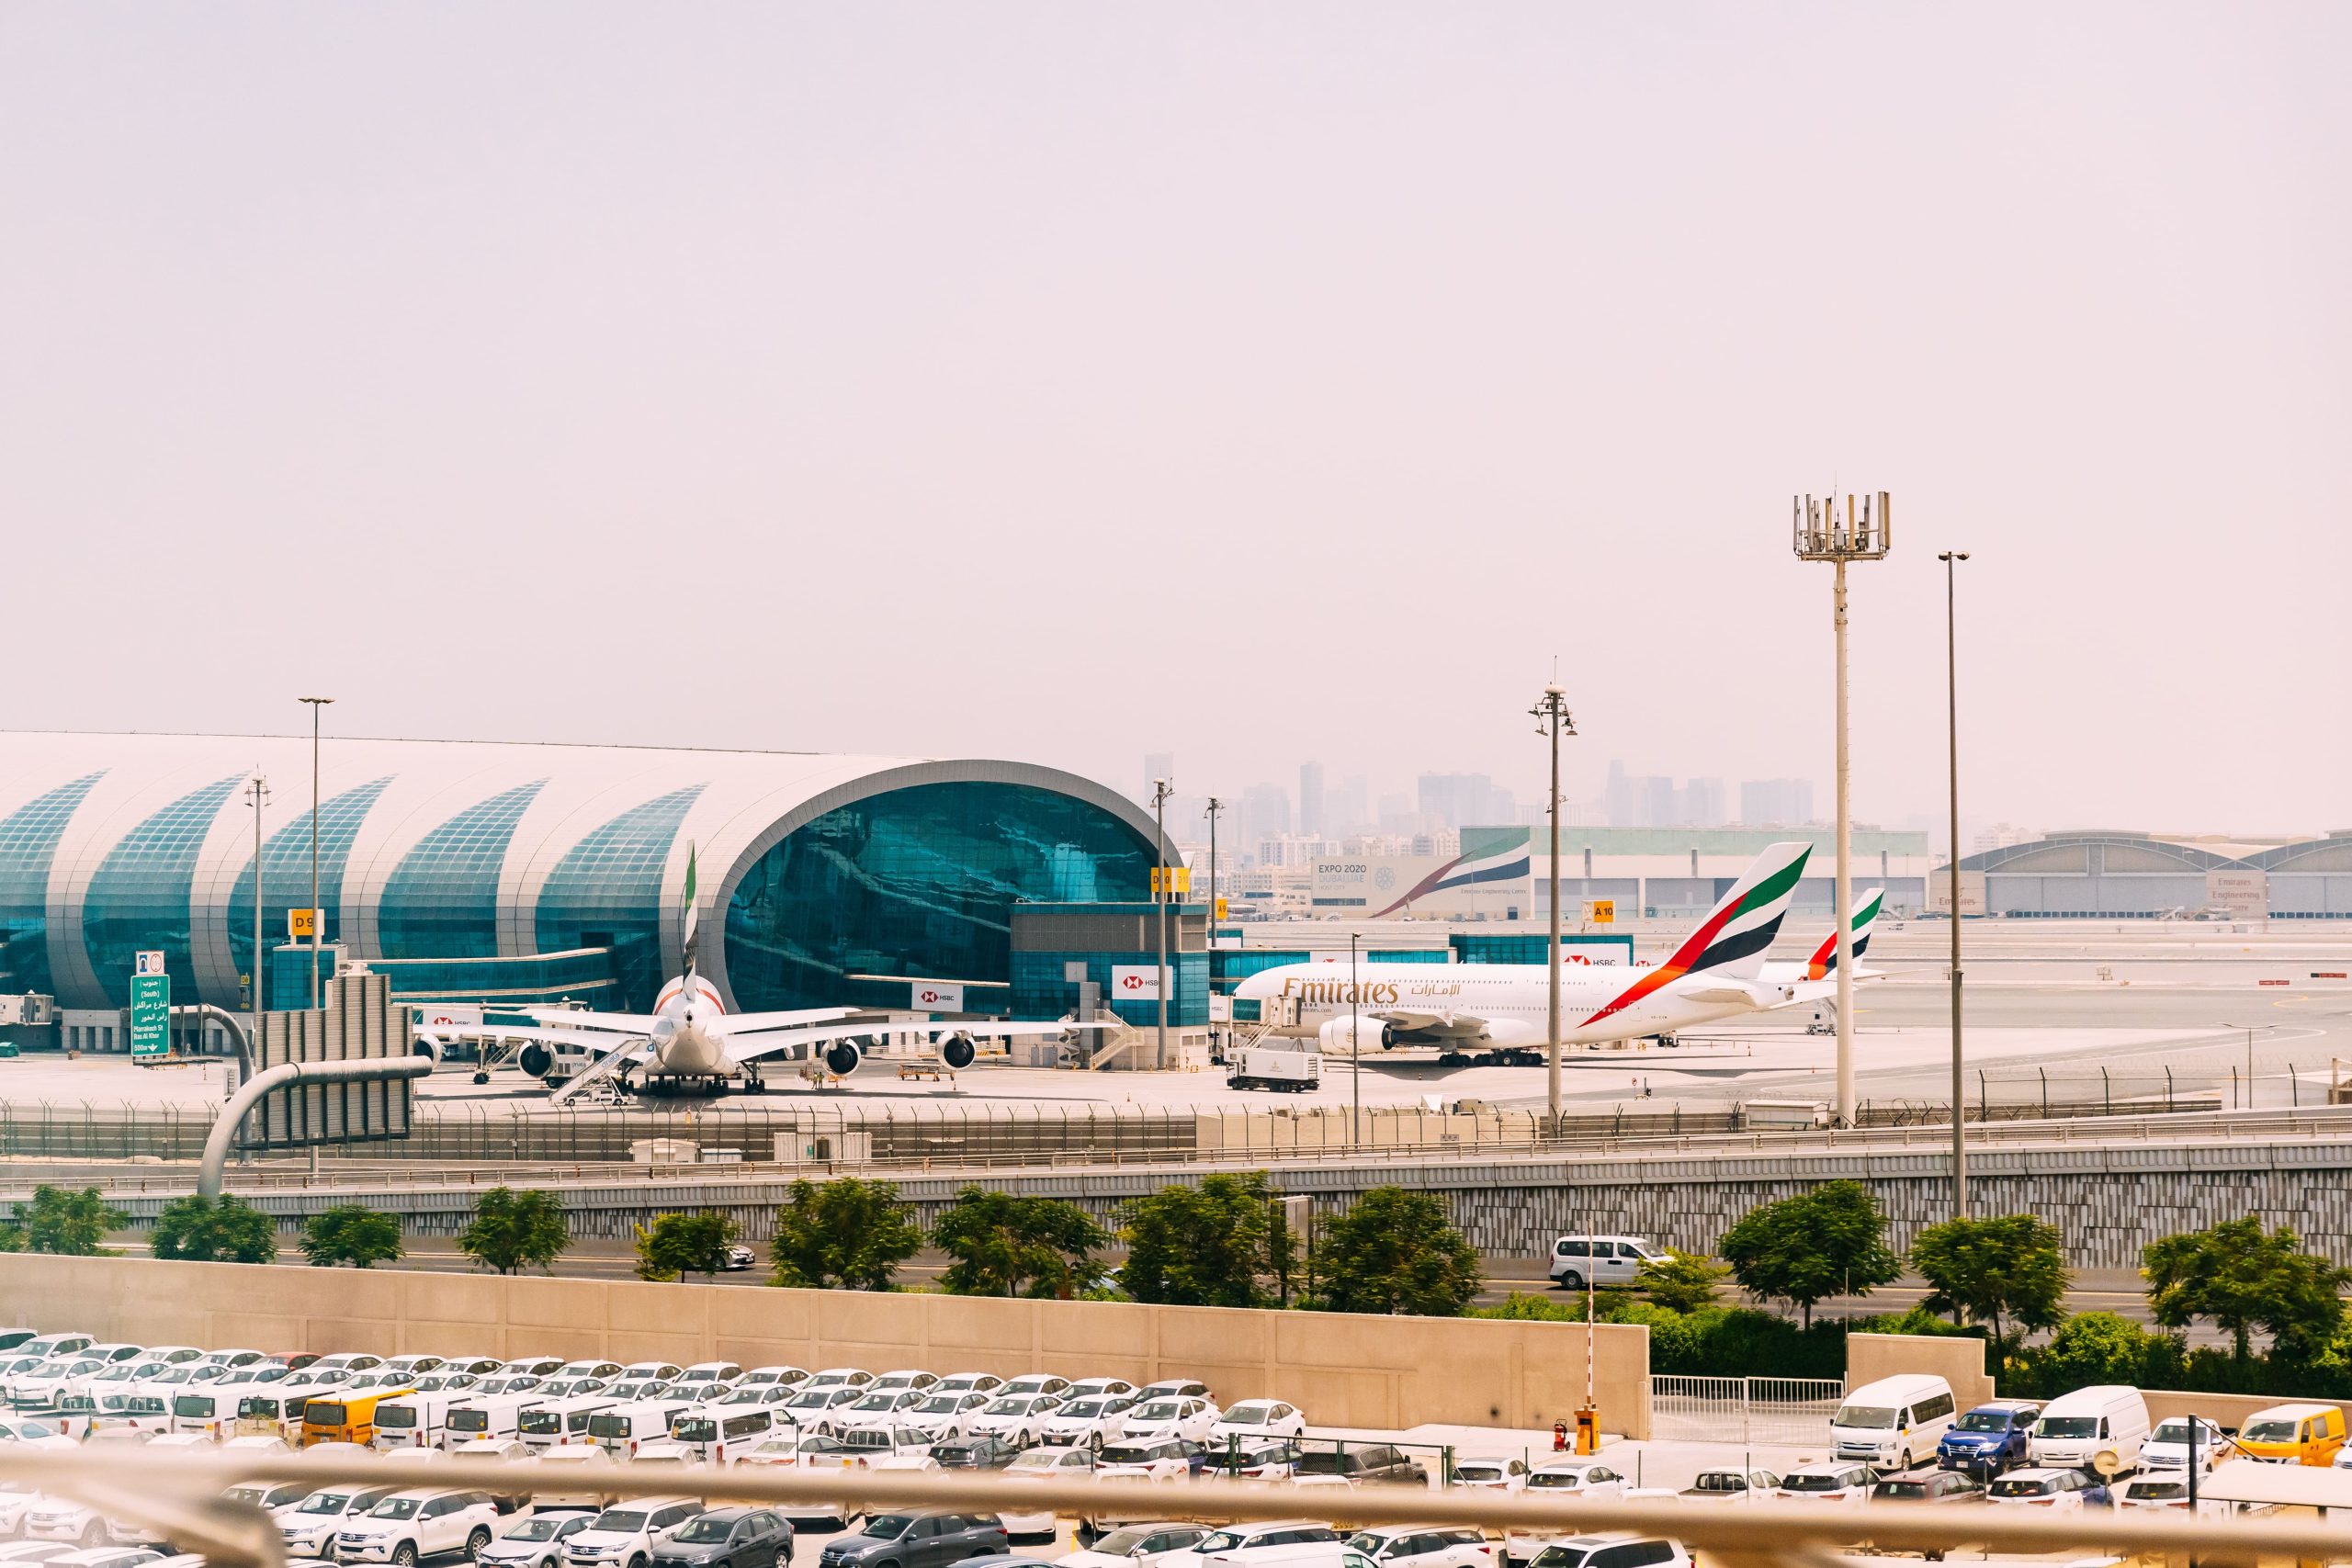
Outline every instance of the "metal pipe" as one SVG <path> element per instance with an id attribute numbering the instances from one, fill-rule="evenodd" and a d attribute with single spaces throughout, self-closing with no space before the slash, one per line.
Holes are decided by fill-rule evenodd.
<path id="1" fill-rule="evenodd" d="M 1834 561 L 1835 703 L 1835 798 L 1836 850 L 1834 902 L 1836 909 L 1836 1071 L 1837 1121 L 1840 1126 L 1852 1126 L 1855 1121 L 1856 1084 L 1852 1038 L 1852 1012 L 1851 850 L 1849 781 L 1848 616 L 1845 558 Z"/>
<path id="2" fill-rule="evenodd" d="M 291 1062 L 274 1066 L 249 1079 L 225 1105 L 212 1126 L 198 1167 L 198 1190 L 199 1196 L 214 1200 L 220 1196 L 226 1156 L 243 1119 L 266 1094 L 301 1081 L 368 1081 L 418 1078 L 432 1072 L 434 1064 L 426 1057 L 410 1056 L 321 1062 Z"/>
<path id="3" fill-rule="evenodd" d="M 1958 782 L 1956 664 L 1956 563 L 1969 558 L 1968 553 L 1946 551 L 1939 556 L 1947 567 L 1948 713 L 1950 782 L 1950 877 L 1951 1043 L 1951 1047 L 1953 1106 L 1952 1131 L 1954 1218 L 1967 1218 L 1968 1207 L 1963 1092 L 1962 919 Z"/>

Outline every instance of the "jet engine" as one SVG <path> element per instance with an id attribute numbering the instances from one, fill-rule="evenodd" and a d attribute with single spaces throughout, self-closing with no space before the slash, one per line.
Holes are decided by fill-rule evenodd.
<path id="1" fill-rule="evenodd" d="M 847 1077 L 862 1064 L 863 1057 L 859 1048 L 853 1040 L 843 1039 L 835 1042 L 826 1048 L 823 1059 L 827 1069 L 836 1077 Z"/>
<path id="2" fill-rule="evenodd" d="M 1385 1023 L 1376 1020 L 1360 1017 L 1336 1017 L 1322 1024 L 1317 1032 L 1319 1049 L 1326 1055 L 1354 1055 L 1360 1048 L 1389 1049 L 1395 1042 L 1395 1032 Z"/>
<path id="3" fill-rule="evenodd" d="M 960 1070 L 970 1066 L 976 1055 L 976 1046 L 969 1035 L 958 1032 L 944 1042 L 940 1049 L 942 1060 L 949 1069 Z"/>
<path id="4" fill-rule="evenodd" d="M 555 1066 L 554 1052 L 547 1045 L 535 1040 L 526 1043 L 517 1055 L 516 1066 L 528 1076 L 536 1079 L 545 1079 Z"/>

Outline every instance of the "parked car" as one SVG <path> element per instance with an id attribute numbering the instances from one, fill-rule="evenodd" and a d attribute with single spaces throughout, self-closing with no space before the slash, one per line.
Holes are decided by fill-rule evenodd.
<path id="1" fill-rule="evenodd" d="M 321 1489 L 275 1511 L 275 1519 L 288 1556 L 332 1557 L 336 1538 L 349 1521 L 362 1516 L 397 1489 L 390 1487 L 364 1488 L 340 1484 Z"/>
<path id="2" fill-rule="evenodd" d="M 2156 1424 L 2141 1450 L 2141 1464 L 2143 1470 L 2181 1472 L 2188 1461 L 2191 1446 L 2191 1423 L 2195 1423 L 2194 1445 L 2200 1472 L 2208 1472 L 2233 1451 L 2233 1443 L 2219 1426 L 2206 1417 L 2173 1416 Z"/>
<path id="3" fill-rule="evenodd" d="M 1120 1417 L 1119 1433 L 1124 1439 L 1132 1440 L 1162 1436 L 1178 1436 L 1194 1442 L 1205 1442 L 1221 1415 L 1215 1404 L 1205 1398 L 1171 1396 L 1138 1402 Z"/>
<path id="4" fill-rule="evenodd" d="M 561 1568 L 569 1539 L 592 1524 L 596 1514 L 592 1510 L 562 1512 L 535 1512 L 514 1522 L 477 1555 L 476 1562 L 487 1568 Z"/>
<path id="5" fill-rule="evenodd" d="M 1987 1490 L 1987 1499 L 1993 1506 L 2019 1506 L 2046 1507 L 2060 1512 L 2078 1511 L 2086 1505 L 2106 1506 L 2111 1499 L 2107 1485 L 2093 1472 L 2069 1467 L 2030 1467 L 2011 1472 L 1993 1481 Z"/>
<path id="6" fill-rule="evenodd" d="M 969 1390 L 942 1393 L 935 1386 L 902 1413 L 902 1423 L 924 1431 L 936 1440 L 964 1435 L 974 1415 L 991 1402 L 989 1393 Z"/>
<path id="7" fill-rule="evenodd" d="M 1481 1529 L 1456 1526 L 1399 1525 L 1375 1527 L 1361 1530 L 1350 1538 L 1349 1544 L 1383 1568 L 1490 1568 L 1493 1549 Z"/>
<path id="8" fill-rule="evenodd" d="M 1092 1547 L 1068 1553 L 1058 1560 L 1063 1568 L 1191 1568 L 1197 1561 L 1197 1545 L 1211 1532 L 1205 1525 L 1160 1522 L 1129 1527 L 1110 1532 L 1096 1541 Z M 1192 1562 L 1179 1562 L 1179 1557 L 1190 1558 Z"/>
<path id="9" fill-rule="evenodd" d="M 1290 1404 L 1276 1400 L 1250 1400 L 1225 1410 L 1212 1426 L 1205 1440 L 1213 1444 L 1228 1438 L 1257 1436 L 1303 1437 L 1306 1424 L 1303 1412 Z"/>
<path id="10" fill-rule="evenodd" d="M 650 1568 L 652 1551 L 663 1535 L 704 1511 L 699 1499 L 674 1495 L 632 1498 L 602 1510 L 589 1525 L 566 1540 L 566 1568 Z"/>
<path id="11" fill-rule="evenodd" d="M 2029 1441 L 2029 1461 L 2033 1465 L 2090 1468 L 2102 1453 L 2113 1453 L 2118 1470 L 2136 1469 L 2141 1449 L 2150 1433 L 2152 1425 L 2143 1397 L 2138 1390 L 2125 1385 L 2095 1385 L 2071 1392 L 2047 1403 Z"/>
<path id="12" fill-rule="evenodd" d="M 1677 1541 L 1663 1538 L 1647 1538 L 1611 1533 L 1575 1537 L 1549 1544 L 1533 1559 L 1533 1568 L 1693 1568 L 1690 1554 Z"/>
<path id="13" fill-rule="evenodd" d="M 1783 1475 L 1777 1497 L 1808 1502 L 1859 1505 L 1867 1499 L 1876 1483 L 1876 1473 L 1868 1464 L 1846 1461 L 1834 1461 L 1804 1465 Z"/>
<path id="14" fill-rule="evenodd" d="M 1998 1401 L 1975 1406 L 1960 1416 L 1939 1440 L 1935 1450 L 1939 1467 L 1962 1471 L 1986 1478 L 2026 1461 L 2031 1428 L 2043 1408 L 2039 1401 Z"/>
<path id="15" fill-rule="evenodd" d="M 1102 1477 L 1167 1479 L 1190 1475 L 1197 1446 L 1177 1438 L 1170 1437 L 1133 1442 L 1122 1442 L 1104 1446 L 1095 1456 L 1095 1473 Z"/>
<path id="16" fill-rule="evenodd" d="M 2245 1457 L 2258 1461 L 2319 1467 L 2329 1467 L 2346 1445 L 2346 1425 L 2342 1407 L 2331 1403 L 2294 1403 L 2271 1406 L 2246 1416 L 2236 1436 L 2236 1447 Z"/>
<path id="17" fill-rule="evenodd" d="M 1830 1423 L 1829 1436 L 1835 1459 L 1861 1461 L 1882 1470 L 1910 1470 L 1924 1457 L 1937 1455 L 1942 1439 L 1954 1425 L 1956 1401 L 1947 1379 L 1933 1374 L 1902 1374 L 1875 1381 L 1848 1393 Z"/>
<path id="18" fill-rule="evenodd" d="M 1015 1451 L 1037 1442 L 1044 1420 L 1060 1406 L 1062 1401 L 1053 1394 L 1020 1393 L 1001 1391 L 998 1397 L 969 1417 L 967 1429 L 968 1435 L 994 1435 L 1002 1438 Z"/>
<path id="19" fill-rule="evenodd" d="M 1321 1521 L 1294 1520 L 1255 1521 L 1227 1526 L 1201 1540 L 1191 1551 L 1170 1559 L 1171 1568 L 1251 1568 L 1259 1562 L 1293 1557 L 1305 1551 L 1338 1568 L 1349 1551 L 1342 1532 Z"/>
<path id="20" fill-rule="evenodd" d="M 1063 1447 L 1038 1446 L 1019 1452 L 1002 1470 L 1007 1479 L 1067 1480 L 1091 1475 L 1094 1469 L 1094 1456 L 1090 1449 L 1076 1446 Z M 1042 1536 L 1050 1539 L 1055 1535 L 1057 1515 L 1053 1507 L 1019 1507 L 1015 1495 L 1007 1495 L 1003 1503 L 1016 1506 L 1000 1506 L 997 1513 L 1010 1538 Z"/>
<path id="21" fill-rule="evenodd" d="M 1970 1473 L 1936 1468 L 1893 1475 L 1881 1479 L 1872 1489 L 1871 1498 L 1882 1501 L 1916 1502 L 1940 1505 L 1980 1503 L 1984 1499 L 1984 1483 Z"/>
<path id="22" fill-rule="evenodd" d="M 946 1568 L 969 1557 L 1004 1553 L 1009 1544 L 1004 1528 L 993 1515 L 932 1509 L 893 1511 L 871 1517 L 857 1533 L 839 1538 L 824 1546 L 820 1560 L 820 1568 Z"/>
<path id="23" fill-rule="evenodd" d="M 1200 1472 L 1241 1479 L 1279 1480 L 1294 1476 L 1302 1446 L 1295 1439 L 1238 1439 L 1203 1452 L 1200 1457 Z"/>
<path id="24" fill-rule="evenodd" d="M 1095 1394 L 1070 1397 L 1043 1420 L 1038 1436 L 1043 1442 L 1057 1444 L 1083 1444 L 1095 1447 L 1120 1438 L 1122 1419 L 1135 1408 L 1132 1394 Z"/>
<path id="25" fill-rule="evenodd" d="M 656 1545 L 652 1555 L 653 1568 L 779 1568 L 793 1559 L 794 1528 L 776 1512 L 763 1507 L 737 1506 L 714 1508 L 678 1527 Z"/>
<path id="26" fill-rule="evenodd" d="M 1745 1503 L 1769 1497 L 1780 1488 L 1782 1477 L 1766 1470 L 1711 1470 L 1699 1472 L 1691 1487 L 1682 1489 L 1679 1495 L 1687 1498 Z"/>
<path id="27" fill-rule="evenodd" d="M 1356 1484 L 1385 1483 L 1426 1487 L 1430 1477 L 1420 1461 L 1392 1444 L 1374 1442 L 1330 1442 L 1302 1443 L 1294 1470 L 1295 1476 L 1338 1476 Z M 1615 1495 L 1623 1495 L 1622 1478 L 1606 1466 L 1595 1465 L 1591 1469 L 1621 1483 Z M 1533 1475 L 1527 1483 L 1536 1484 Z"/>
<path id="28" fill-rule="evenodd" d="M 961 1438 L 948 1439 L 931 1446 L 927 1453 L 943 1470 L 996 1470 L 1008 1468 L 1023 1450 L 991 1433 L 973 1433 Z"/>
<path id="29" fill-rule="evenodd" d="M 502 1517 L 488 1493 L 460 1490 L 413 1490 L 395 1493 L 378 1502 L 367 1514 L 346 1520 L 335 1538 L 334 1557 L 342 1564 L 379 1562 L 411 1568 L 424 1559 L 461 1550 L 471 1558 L 491 1541 Z"/>
<path id="30" fill-rule="evenodd" d="M 2187 1512 L 2189 1506 L 2188 1480 L 2178 1471 L 2147 1472 L 2110 1484 L 2113 1504 L 2118 1508 L 2161 1508 Z M 2199 1517 L 2226 1514 L 2231 1505 L 2201 1496 L 2197 1501 L 2197 1512 Z"/>

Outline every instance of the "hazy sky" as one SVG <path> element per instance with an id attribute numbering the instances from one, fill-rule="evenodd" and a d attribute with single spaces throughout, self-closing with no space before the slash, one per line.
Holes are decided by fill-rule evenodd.
<path id="1" fill-rule="evenodd" d="M 1790 494 L 1834 486 L 1895 492 L 1896 555 L 1855 578 L 1857 811 L 1884 820 L 1941 808 L 1944 768 L 1940 547 L 1962 547 L 1968 815 L 2035 824 L 2257 830 L 2352 826 L 2346 614 L 2352 490 L 2352 7 L 2340 6 L 775 6 L 0 4 L 0 515 L 6 519 L 11 728 L 293 729 L 319 689 L 347 732 L 1018 756 L 1134 785 L 1145 750 L 1173 750 L 1188 791 L 1293 779 L 1302 758 L 1397 789 L 1423 768 L 1487 770 L 1532 795 L 1543 751 L 1523 712 L 1558 661 L 1578 723 L 1570 789 L 1589 794 L 1607 758 L 1671 773 L 1830 775 L 1829 572 L 1789 557 Z"/>

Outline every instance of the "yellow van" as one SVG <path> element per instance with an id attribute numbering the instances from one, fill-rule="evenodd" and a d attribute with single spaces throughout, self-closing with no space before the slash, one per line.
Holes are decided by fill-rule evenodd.
<path id="1" fill-rule="evenodd" d="M 410 1394 L 414 1391 L 404 1383 L 354 1393 L 332 1392 L 324 1397 L 311 1396 L 303 1408 L 300 1444 L 304 1448 L 329 1441 L 370 1445 L 376 1434 L 375 1415 L 379 1403 Z"/>
<path id="2" fill-rule="evenodd" d="M 2246 1417 L 2237 1433 L 2236 1447 L 2248 1457 L 2264 1462 L 2329 1467 L 2346 1442 L 2346 1430 L 2343 1408 L 2335 1404 L 2295 1403 L 2268 1407 Z"/>

